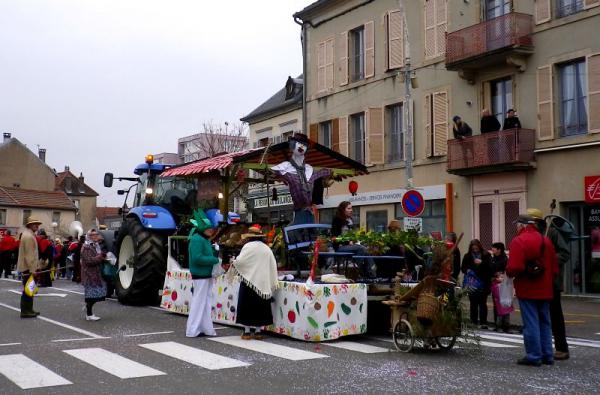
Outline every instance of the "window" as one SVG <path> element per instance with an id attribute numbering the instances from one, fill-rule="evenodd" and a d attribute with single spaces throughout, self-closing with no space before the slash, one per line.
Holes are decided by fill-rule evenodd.
<path id="1" fill-rule="evenodd" d="M 291 132 L 286 132 L 281 135 L 281 142 L 287 142 L 293 135 L 293 131 L 289 131 Z"/>
<path id="2" fill-rule="evenodd" d="M 558 66 L 559 81 L 560 125 L 561 137 L 587 133 L 587 114 L 586 85 L 585 60 L 584 59 Z"/>
<path id="3" fill-rule="evenodd" d="M 332 135 L 332 121 L 327 121 L 319 124 L 318 141 L 318 143 L 331 149 L 332 143 L 331 139 Z"/>
<path id="4" fill-rule="evenodd" d="M 420 217 L 423 218 L 423 228 L 421 233 L 426 234 L 430 234 L 431 232 L 438 231 L 445 233 L 446 225 L 446 218 L 445 199 L 438 199 L 436 200 L 426 200 L 424 210 Z M 406 215 L 402 209 L 402 205 L 398 202 L 395 206 L 395 215 L 396 219 L 402 220 Z"/>
<path id="5" fill-rule="evenodd" d="M 402 104 L 395 104 L 397 105 L 388 106 L 386 110 L 387 126 L 388 132 L 386 133 L 388 150 L 388 162 L 392 163 L 404 160 L 404 142 L 403 119 L 403 108 Z"/>
<path id="6" fill-rule="evenodd" d="M 365 55 L 364 50 L 365 46 L 364 35 L 364 25 L 350 31 L 349 37 L 350 59 L 350 69 L 351 81 L 357 81 L 365 78 L 364 67 L 365 69 Z"/>
<path id="7" fill-rule="evenodd" d="M 492 113 L 497 119 L 502 126 L 503 124 L 505 115 L 509 109 L 513 108 L 512 82 L 512 78 L 508 77 L 503 79 L 491 81 L 490 83 L 491 91 L 491 109 Z"/>
<path id="8" fill-rule="evenodd" d="M 584 9 L 584 0 L 557 0 L 556 7 L 557 5 L 557 17 L 563 17 L 577 13 Z"/>
<path id="9" fill-rule="evenodd" d="M 258 140 L 258 147 L 264 147 L 268 146 L 269 142 L 270 142 L 270 138 L 269 137 L 265 137 Z"/>
<path id="10" fill-rule="evenodd" d="M 58 211 L 54 211 L 52 214 L 52 223 L 56 223 L 60 225 L 60 221 L 61 213 Z"/>
<path id="11" fill-rule="evenodd" d="M 365 159 L 365 116 L 364 112 L 356 114 L 350 116 L 350 133 L 349 156 L 353 159 L 360 163 L 364 163 Z"/>
<path id="12" fill-rule="evenodd" d="M 0 225 L 6 225 L 7 217 L 7 210 L 5 209 L 0 209 Z"/>
<path id="13" fill-rule="evenodd" d="M 377 232 L 385 232 L 388 224 L 388 210 L 378 210 L 376 211 L 367 211 L 366 214 L 367 230 L 371 230 Z"/>
<path id="14" fill-rule="evenodd" d="M 28 221 L 32 214 L 32 211 L 27 209 L 25 210 L 23 210 L 23 219 L 22 221 L 23 225 L 26 225 Z"/>
<path id="15" fill-rule="evenodd" d="M 511 9 L 511 0 L 485 0 L 486 12 L 486 20 L 488 20 L 510 13 Z"/>

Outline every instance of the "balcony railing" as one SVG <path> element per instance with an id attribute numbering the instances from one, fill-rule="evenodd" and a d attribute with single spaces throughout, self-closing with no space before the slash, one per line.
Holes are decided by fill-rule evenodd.
<path id="1" fill-rule="evenodd" d="M 447 168 L 448 173 L 460 175 L 482 174 L 531 168 L 534 166 L 535 130 L 527 129 L 511 129 L 468 137 L 462 140 L 456 139 L 448 142 Z"/>
<path id="2" fill-rule="evenodd" d="M 455 63 L 458 63 L 485 55 L 489 53 L 509 48 L 524 48 L 531 49 L 533 46 L 532 34 L 533 26 L 533 19 L 531 15 L 512 12 L 448 34 L 447 39 L 446 64 L 451 66 Z"/>

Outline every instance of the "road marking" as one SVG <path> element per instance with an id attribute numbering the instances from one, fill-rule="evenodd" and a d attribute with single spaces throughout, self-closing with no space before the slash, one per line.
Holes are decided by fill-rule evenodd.
<path id="1" fill-rule="evenodd" d="M 321 345 L 328 346 L 338 348 L 346 350 L 352 351 L 369 354 L 373 353 L 377 353 L 388 352 L 389 349 L 384 348 L 356 342 L 346 341 L 338 341 L 334 342 L 325 342 Z"/>
<path id="2" fill-rule="evenodd" d="M 22 389 L 28 389 L 73 384 L 67 380 L 41 365 L 22 354 L 13 354 L 0 356 L 0 373 L 7 377 L 11 381 Z"/>
<path id="3" fill-rule="evenodd" d="M 589 339 L 575 338 L 567 337 L 567 341 L 570 345 L 571 344 L 594 347 L 600 347 L 600 341 L 596 340 Z M 523 338 L 522 335 L 514 334 L 503 334 L 500 336 L 504 337 L 508 337 L 516 339 L 520 339 L 522 341 Z M 499 336 L 501 335 L 496 335 Z"/>
<path id="4" fill-rule="evenodd" d="M 0 347 L 5 346 L 9 346 L 20 345 L 23 343 L 6 343 L 4 344 L 0 344 Z"/>
<path id="5" fill-rule="evenodd" d="M 129 334 L 123 336 L 125 337 L 134 337 L 147 336 L 154 335 L 167 334 L 174 333 L 174 331 L 164 331 L 162 332 L 155 332 L 147 333 L 133 334 Z"/>
<path id="6" fill-rule="evenodd" d="M 78 341 L 97 340 L 110 339 L 110 337 L 103 337 L 93 338 L 90 337 L 86 338 L 80 338 L 62 339 L 53 340 L 50 342 L 67 342 Z"/>
<path id="7" fill-rule="evenodd" d="M 139 346 L 188 363 L 211 370 L 216 370 L 228 368 L 250 366 L 250 364 L 245 362 L 223 356 L 175 342 L 162 342 L 158 343 L 140 344 Z"/>
<path id="8" fill-rule="evenodd" d="M 79 291 L 75 291 L 73 290 L 61 288 L 55 287 L 48 287 L 50 288 L 61 291 L 65 292 L 72 293 L 80 295 L 84 295 L 84 293 Z"/>
<path id="9" fill-rule="evenodd" d="M 79 328 L 63 323 L 45 317 L 41 316 L 36 317 L 37 319 L 51 323 L 76 332 L 80 333 L 89 337 L 95 338 L 99 339 L 104 337 L 86 330 Z M 14 311 L 20 312 L 20 309 L 12 306 L 7 305 L 3 303 L 0 303 L 0 307 L 1 306 Z"/>
<path id="10" fill-rule="evenodd" d="M 524 340 L 520 339 L 512 338 L 508 337 L 498 336 L 483 334 L 480 333 L 478 336 L 484 339 L 485 339 L 508 342 L 509 343 L 513 343 L 522 345 Z"/>
<path id="11" fill-rule="evenodd" d="M 10 282 L 22 283 L 22 281 L 20 280 L 11 279 L 1 278 L 0 280 Z"/>
<path id="12" fill-rule="evenodd" d="M 147 366 L 100 348 L 83 348 L 85 349 L 64 350 L 62 351 L 82 361 L 119 378 L 124 379 L 154 376 L 165 375 L 166 373 Z"/>
<path id="13" fill-rule="evenodd" d="M 39 293 L 35 295 L 35 297 L 46 296 L 61 297 L 63 298 L 67 296 L 67 294 L 49 293 Z M 9 290 L 8 292 L 14 293 L 20 295 L 22 294 L 22 291 L 14 290 Z"/>
<path id="14" fill-rule="evenodd" d="M 517 348 L 517 346 L 498 343 L 485 341 L 481 339 L 478 343 L 482 346 L 484 346 L 492 348 Z M 457 341 L 465 343 L 474 344 L 478 344 L 475 340 L 468 339 L 470 340 L 458 338 Z"/>
<path id="15" fill-rule="evenodd" d="M 294 348 L 266 342 L 267 341 L 253 340 L 244 340 L 239 337 L 241 336 L 231 336 L 225 337 L 209 338 L 209 340 L 242 348 L 257 352 L 266 354 L 294 361 L 321 358 L 327 358 L 328 355 L 301 350 Z"/>

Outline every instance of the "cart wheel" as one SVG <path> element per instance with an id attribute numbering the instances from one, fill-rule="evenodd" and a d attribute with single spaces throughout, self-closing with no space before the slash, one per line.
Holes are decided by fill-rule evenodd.
<path id="1" fill-rule="evenodd" d="M 456 342 L 457 338 L 458 337 L 454 336 L 452 337 L 437 337 L 436 336 L 435 341 L 440 348 L 440 349 L 444 350 L 448 350 L 452 349 Z"/>
<path id="2" fill-rule="evenodd" d="M 415 340 L 414 333 L 412 327 L 408 321 L 404 319 L 402 319 L 395 324 L 393 334 L 393 338 L 394 344 L 397 350 L 401 352 L 410 352 L 414 346 Z"/>

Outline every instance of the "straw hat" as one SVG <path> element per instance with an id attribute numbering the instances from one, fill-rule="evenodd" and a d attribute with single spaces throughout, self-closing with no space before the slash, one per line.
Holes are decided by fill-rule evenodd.
<path id="1" fill-rule="evenodd" d="M 33 217 L 29 217 L 25 226 L 27 227 L 31 225 L 41 225 L 42 223 L 42 222 L 38 220 Z"/>
<path id="2" fill-rule="evenodd" d="M 248 233 L 244 234 L 241 236 L 242 240 L 246 240 L 250 238 L 263 238 L 266 236 L 262 233 L 261 229 L 258 225 L 254 225 L 248 228 Z"/>
<path id="3" fill-rule="evenodd" d="M 526 212 L 528 216 L 532 217 L 535 220 L 543 220 L 544 218 L 543 214 L 541 210 L 536 208 L 528 208 Z"/>

